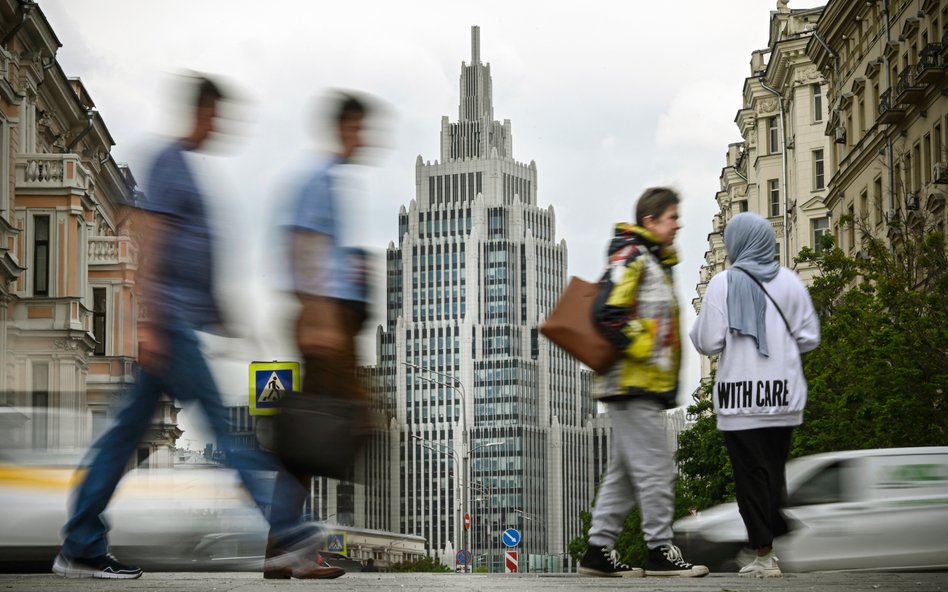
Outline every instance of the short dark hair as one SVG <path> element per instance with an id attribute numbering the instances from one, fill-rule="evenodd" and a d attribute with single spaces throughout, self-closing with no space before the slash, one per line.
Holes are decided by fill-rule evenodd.
<path id="1" fill-rule="evenodd" d="M 640 225 L 644 225 L 644 219 L 648 217 L 659 217 L 670 207 L 681 202 L 677 193 L 672 189 L 665 187 L 654 187 L 646 189 L 637 201 L 635 212 L 636 216 L 636 224 Z"/>
<path id="2" fill-rule="evenodd" d="M 197 87 L 195 95 L 195 108 L 199 109 L 210 106 L 223 99 L 224 96 L 219 86 L 214 81 L 204 76 L 197 78 Z"/>
<path id="3" fill-rule="evenodd" d="M 343 95 L 340 99 L 338 108 L 335 119 L 337 126 L 348 120 L 364 118 L 367 115 L 368 109 L 364 102 L 351 95 Z"/>

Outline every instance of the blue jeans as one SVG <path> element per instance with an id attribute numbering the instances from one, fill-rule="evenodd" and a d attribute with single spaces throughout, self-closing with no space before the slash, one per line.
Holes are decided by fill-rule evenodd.
<path id="1" fill-rule="evenodd" d="M 168 366 L 160 376 L 144 370 L 140 371 L 138 381 L 109 429 L 98 439 L 82 464 L 88 469 L 85 477 L 74 493 L 71 514 L 63 530 L 63 554 L 72 558 L 90 558 L 108 553 L 107 526 L 101 516 L 108 505 L 131 457 L 149 426 L 161 394 L 166 392 L 181 401 L 195 401 L 201 405 L 220 447 L 225 451 L 228 464 L 236 470 L 258 507 L 287 505 L 284 501 L 275 497 L 271 500 L 267 484 L 254 476 L 253 471 L 283 471 L 282 467 L 272 455 L 261 451 L 235 448 L 228 414 L 199 344 L 198 337 L 193 327 L 183 324 L 175 324 L 166 329 L 169 354 Z M 271 520 L 271 531 L 282 534 L 298 528 L 298 515 L 296 522 L 274 524 Z"/>

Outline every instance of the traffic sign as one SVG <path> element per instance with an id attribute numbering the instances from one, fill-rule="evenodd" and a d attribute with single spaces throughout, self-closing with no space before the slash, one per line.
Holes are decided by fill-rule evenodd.
<path id="1" fill-rule="evenodd" d="M 347 547 L 346 532 L 330 532 L 327 536 L 324 549 L 326 552 L 337 553 L 343 555 L 347 555 Z"/>
<path id="2" fill-rule="evenodd" d="M 505 552 L 505 573 L 518 573 L 518 551 L 509 551 L 509 550 Z"/>
<path id="3" fill-rule="evenodd" d="M 464 528 L 465 530 L 469 530 L 471 525 L 471 519 L 470 514 L 465 514 L 464 517 Z"/>
<path id="4" fill-rule="evenodd" d="M 521 540 L 521 533 L 517 529 L 509 528 L 504 531 L 501 538 L 505 546 L 510 547 L 514 547 L 518 546 Z"/>
<path id="5" fill-rule="evenodd" d="M 466 565 L 470 563 L 472 557 L 470 552 L 466 550 L 462 549 L 457 554 L 456 558 L 458 563 L 462 565 Z"/>
<path id="6" fill-rule="evenodd" d="M 285 393 L 289 390 L 299 391 L 300 387 L 300 364 L 296 362 L 275 362 L 254 362 L 250 363 L 249 380 L 249 413 L 254 416 L 269 415 L 276 415 L 279 411 L 279 403 Z"/>

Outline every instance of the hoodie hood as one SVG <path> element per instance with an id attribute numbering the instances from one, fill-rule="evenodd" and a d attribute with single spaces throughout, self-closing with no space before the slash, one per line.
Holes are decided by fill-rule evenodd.
<path id="1" fill-rule="evenodd" d="M 634 224 L 624 223 L 618 223 L 615 227 L 613 237 L 608 252 L 610 256 L 631 245 L 643 246 L 659 260 L 665 267 L 672 267 L 678 263 L 677 253 L 673 246 L 665 246 L 660 243 L 653 234 L 643 227 Z"/>

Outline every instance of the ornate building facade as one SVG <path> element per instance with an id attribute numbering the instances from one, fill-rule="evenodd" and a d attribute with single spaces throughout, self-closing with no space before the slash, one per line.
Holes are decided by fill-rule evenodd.
<path id="1" fill-rule="evenodd" d="M 711 277 L 728 266 L 723 237 L 727 222 L 736 214 L 747 211 L 755 212 L 770 220 L 777 238 L 776 258 L 784 265 L 796 270 L 808 282 L 816 270 L 811 266 L 797 263 L 794 259 L 803 247 L 818 248 L 821 234 L 828 231 L 829 221 L 825 200 L 830 180 L 829 159 L 834 145 L 825 133 L 830 115 L 826 80 L 806 53 L 823 8 L 791 10 L 786 0 L 778 0 L 776 11 L 771 11 L 768 47 L 752 53 L 750 65 L 751 75 L 745 79 L 742 106 L 734 119 L 744 141 L 729 145 L 715 198 L 720 209 L 714 217 L 704 264 L 699 273 L 698 295 L 693 303 L 697 311 Z M 710 377 L 711 360 L 702 356 L 702 377 Z"/>
<path id="2" fill-rule="evenodd" d="M 851 255 L 858 255 L 867 235 L 897 242 L 904 231 L 944 231 L 948 214 L 944 203 L 948 176 L 948 111 L 946 65 L 948 54 L 948 4 L 943 0 L 831 0 L 825 7 L 814 38 L 807 45 L 807 53 L 827 78 L 828 121 L 826 133 L 835 139 L 828 163 L 827 207 L 830 213 L 829 231 L 834 234 L 838 245 Z"/>
<path id="3" fill-rule="evenodd" d="M 772 16 L 769 48 L 754 52 L 744 94 L 744 106 L 736 120 L 746 141 L 730 145 L 717 196 L 721 211 L 715 219 L 694 305 L 698 308 L 709 278 L 726 266 L 722 234 L 730 215 L 748 209 L 770 217 L 782 246 L 781 263 L 797 269 L 804 281 L 811 281 L 815 270 L 793 260 L 803 246 L 819 250 L 820 237 L 830 232 L 847 255 L 858 256 L 870 236 L 895 243 L 907 232 L 945 231 L 948 214 L 944 201 L 948 178 L 948 67 L 948 4 L 942 0 L 832 0 L 823 7 L 790 11 L 786 0 L 779 0 Z M 710 375 L 711 361 L 703 359 L 703 377 Z"/>
<path id="4" fill-rule="evenodd" d="M 28 426 L 24 433 L 30 444 L 42 448 L 82 448 L 104 426 L 111 397 L 130 384 L 137 346 L 135 324 L 138 313 L 133 294 L 136 250 L 123 206 L 135 197 L 136 182 L 128 168 L 115 162 L 110 154 L 114 142 L 93 100 L 80 80 L 66 76 L 55 57 L 62 46 L 38 5 L 30 1 L 0 0 L 0 249 L 0 399 L 22 411 Z M 151 433 L 131 463 L 170 467 L 176 436 L 176 409 L 169 400 L 158 413 Z"/>

